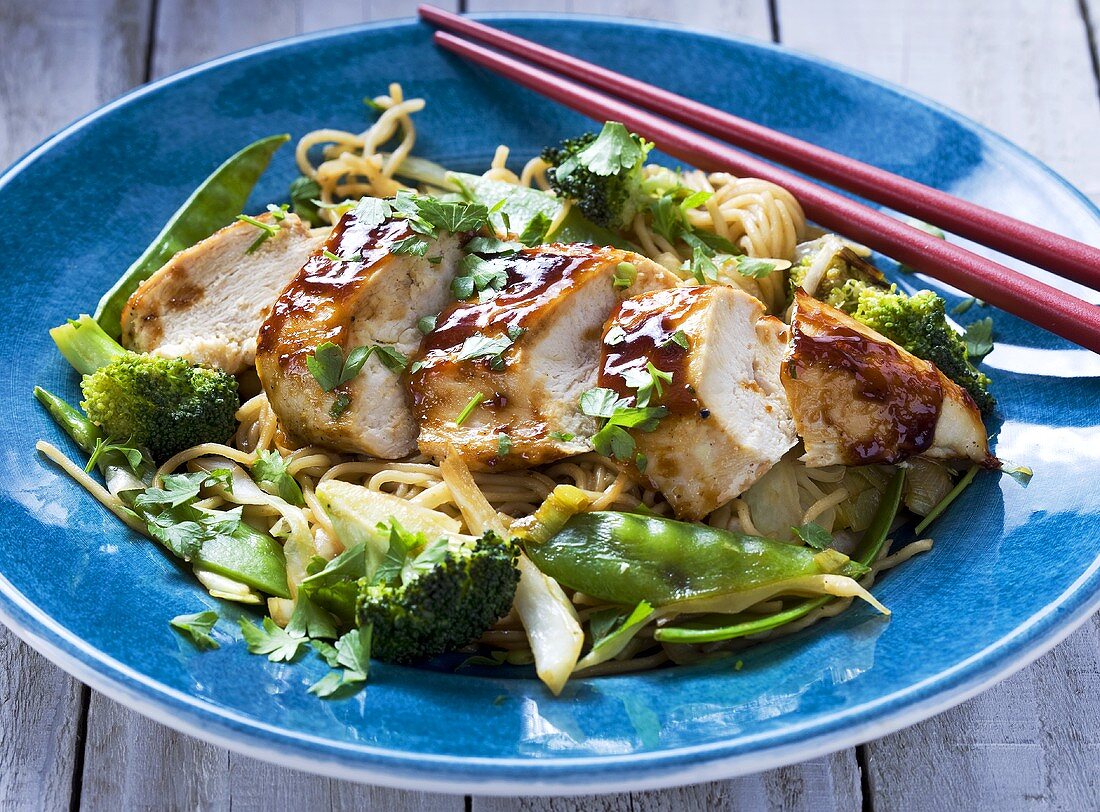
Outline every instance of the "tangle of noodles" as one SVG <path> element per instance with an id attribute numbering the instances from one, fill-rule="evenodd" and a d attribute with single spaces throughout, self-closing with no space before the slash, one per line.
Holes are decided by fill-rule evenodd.
<path id="1" fill-rule="evenodd" d="M 282 431 L 264 393 L 247 400 L 236 413 L 240 424 L 229 445 L 204 444 L 177 454 L 158 469 L 157 478 L 177 470 L 230 466 L 234 473 L 233 493 L 217 487 L 200 505 L 209 508 L 242 507 L 246 521 L 284 540 L 291 593 L 295 594 L 311 555 L 331 559 L 343 549 L 314 493 L 318 483 L 335 478 L 396 496 L 463 521 L 463 514 L 439 466 L 424 456 L 390 462 L 291 443 Z M 693 229 L 714 232 L 753 257 L 788 260 L 765 278 L 750 278 L 733 271 L 720 275 L 719 283 L 739 286 L 765 303 L 771 313 L 780 313 L 787 300 L 786 268 L 808 231 L 802 209 L 789 191 L 764 180 L 693 171 L 676 175 L 678 184 L 712 193 L 705 203 L 685 213 Z M 323 218 L 334 224 L 342 213 L 339 204 L 365 196 L 388 197 L 410 187 L 400 178 L 417 139 L 412 115 L 425 107 L 423 99 L 406 99 L 399 84 L 391 84 L 388 94 L 374 100 L 381 112 L 376 121 L 360 134 L 327 128 L 310 132 L 299 141 L 295 155 L 301 173 L 319 184 Z M 861 531 L 889 477 L 889 467 L 809 469 L 797 461 L 793 452 L 774 469 L 793 484 L 794 498 L 781 518 L 763 515 L 751 491 L 718 508 L 704 521 L 713 526 L 758 535 L 777 526 L 816 522 L 831 532 Z M 531 470 L 473 475 L 477 487 L 504 522 L 531 514 L 559 483 L 574 485 L 590 497 L 593 509 L 632 510 L 642 506 L 657 515 L 672 516 L 672 509 L 660 493 L 641 486 L 600 455 L 589 453 Z M 668 662 L 686 662 L 720 649 L 735 649 L 765 637 L 792 633 L 845 610 L 852 598 L 833 599 L 816 611 L 764 635 L 701 647 L 661 644 L 654 639 L 652 626 L 642 631 L 616 658 L 584 670 L 586 676 L 642 670 Z M 257 488 L 245 472 L 262 451 L 282 454 L 304 495 L 304 507 L 294 506 Z M 626 232 L 643 253 L 695 285 L 685 265 L 692 257 L 687 243 L 674 244 L 653 230 L 645 215 L 639 214 Z M 527 162 L 518 174 L 507 167 L 509 148 L 499 146 L 484 176 L 498 181 L 548 190 L 547 164 L 537 157 Z M 514 653 L 520 661 L 529 661 L 529 644 L 514 610 L 486 634 L 482 642 Z M 119 500 L 50 445 L 38 446 L 129 525 L 141 529 Z M 922 540 L 888 556 L 888 545 L 861 584 L 868 587 L 877 573 L 931 547 L 931 540 Z M 199 576 L 216 595 L 241 600 L 259 600 L 247 588 L 235 596 L 225 584 Z M 580 593 L 572 596 L 582 623 L 601 605 Z M 278 622 L 286 623 L 292 602 L 270 598 L 269 611 Z M 749 610 L 764 613 L 780 610 L 784 602 L 772 598 Z M 438 191 L 446 182 L 441 172 L 428 186 Z M 666 168 L 646 167 L 650 175 L 671 174 Z M 480 533 L 483 528 L 466 527 L 467 532 Z"/>

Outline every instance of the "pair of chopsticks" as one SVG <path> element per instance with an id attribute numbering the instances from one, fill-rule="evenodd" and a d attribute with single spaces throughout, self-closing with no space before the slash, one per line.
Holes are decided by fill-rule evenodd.
<path id="1" fill-rule="evenodd" d="M 432 6 L 420 6 L 420 18 L 442 29 L 433 36 L 439 46 L 598 121 L 616 120 L 652 142 L 665 153 L 707 172 L 719 171 L 765 179 L 788 189 L 799 201 L 808 217 L 821 225 L 1093 351 L 1100 353 L 1100 307 L 957 246 L 739 149 L 752 150 L 769 159 L 1042 268 L 1096 290 L 1100 290 L 1100 249 L 999 213 L 610 70 Z M 690 123 L 694 130 L 672 122 Z M 485 43 L 505 53 L 476 44 Z"/>

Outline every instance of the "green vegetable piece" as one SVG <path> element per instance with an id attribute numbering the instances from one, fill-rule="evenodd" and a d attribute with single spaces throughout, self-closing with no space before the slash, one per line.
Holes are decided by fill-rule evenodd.
<path id="1" fill-rule="evenodd" d="M 320 209 L 315 200 L 320 197 L 321 189 L 318 183 L 309 177 L 299 176 L 290 185 L 289 194 L 293 211 L 303 220 L 315 227 L 323 225 L 324 221 L 320 214 Z"/>
<path id="2" fill-rule="evenodd" d="M 841 571 L 842 566 L 826 568 L 813 550 L 758 537 L 652 516 L 613 512 L 582 513 L 570 519 L 559 532 L 541 544 L 529 544 L 524 549 L 540 570 L 563 585 L 606 601 L 622 605 L 635 605 L 645 602 L 657 607 L 740 592 L 798 577 Z M 848 561 L 839 554 L 836 563 Z"/>
<path id="3" fill-rule="evenodd" d="M 986 317 L 970 324 L 965 328 L 964 339 L 968 357 L 981 360 L 993 350 L 993 321 L 991 317 Z"/>
<path id="4" fill-rule="evenodd" d="M 127 352 L 89 316 L 83 315 L 49 331 L 64 356 L 83 377 L 81 384 L 87 416 L 108 438 L 125 439 L 127 445 L 147 448 L 155 459 L 164 459 L 186 448 L 206 442 L 223 442 L 236 428 L 235 414 L 239 404 L 236 378 L 219 370 L 193 365 L 183 360 Z"/>
<path id="5" fill-rule="evenodd" d="M 252 473 L 260 487 L 292 505 L 301 506 L 305 504 L 301 489 L 294 477 L 287 471 L 288 463 L 278 452 L 261 450 L 256 461 L 251 466 Z"/>
<path id="6" fill-rule="evenodd" d="M 558 196 L 572 200 L 579 211 L 598 225 L 615 229 L 626 228 L 639 210 L 645 207 L 649 199 L 643 187 L 645 158 L 652 145 L 630 132 L 620 123 L 607 121 L 599 134 L 589 133 L 564 141 L 558 146 L 545 148 L 540 157 L 550 165 L 546 176 Z"/>
<path id="7" fill-rule="evenodd" d="M 33 391 L 35 397 L 47 410 L 51 417 L 85 453 L 93 454 L 102 437 L 102 433 L 98 427 L 84 416 L 81 412 L 61 398 L 36 385 Z"/>
<path id="8" fill-rule="evenodd" d="M 662 642 L 679 643 L 695 643 L 714 642 L 742 637 L 768 631 L 799 619 L 828 603 L 833 598 L 819 597 L 801 601 L 782 611 L 762 617 L 756 617 L 730 624 L 729 616 L 721 617 L 711 625 L 694 628 L 666 626 L 654 632 L 655 639 Z M 883 494 L 874 518 L 864 534 L 851 562 L 867 568 L 877 558 L 900 506 L 905 478 L 905 469 L 898 468 Z"/>
<path id="9" fill-rule="evenodd" d="M 829 548 L 834 542 L 832 535 L 822 526 L 814 522 L 810 522 L 796 528 L 792 528 L 792 533 L 807 545 L 818 550 L 823 550 Z"/>
<path id="10" fill-rule="evenodd" d="M 217 534 L 205 540 L 192 559 L 193 563 L 204 569 L 223 575 L 274 597 L 291 598 L 286 578 L 286 564 L 282 546 L 269 535 L 253 528 L 244 522 L 240 522 L 230 534 Z"/>
<path id="11" fill-rule="evenodd" d="M 200 185 L 173 215 L 152 243 L 102 298 L 94 316 L 109 336 L 117 338 L 121 333 L 121 316 L 124 305 L 136 288 L 178 252 L 195 244 L 232 222 L 243 209 L 254 186 L 267 167 L 275 151 L 290 138 L 288 134 L 282 134 L 263 138 L 245 147 L 225 161 Z"/>
<path id="12" fill-rule="evenodd" d="M 171 627 L 187 638 L 199 649 L 216 649 L 220 647 L 218 643 L 210 633 L 219 618 L 218 612 L 211 610 L 207 610 L 200 613 L 180 615 L 173 618 L 169 621 Z"/>
<path id="13" fill-rule="evenodd" d="M 357 606 L 359 626 L 373 628 L 372 656 L 383 661 L 408 662 L 459 648 L 475 640 L 511 608 L 519 576 L 516 564 L 518 549 L 512 541 L 501 541 L 490 533 L 481 538 L 448 545 L 430 545 L 405 551 L 399 576 L 384 583 L 373 582 L 363 587 Z"/>
<path id="14" fill-rule="evenodd" d="M 528 240 L 546 241 L 550 239 L 564 243 L 585 243 L 599 245 L 611 245 L 628 249 L 633 247 L 630 243 L 609 230 L 598 226 L 585 218 L 577 208 L 571 209 L 558 229 L 552 233 L 546 233 L 545 229 L 560 213 L 563 201 L 538 189 L 527 188 L 463 173 L 450 173 L 449 177 L 460 186 L 468 199 L 490 206 L 503 200 L 504 204 L 499 211 L 508 218 L 510 229 Z"/>
<path id="15" fill-rule="evenodd" d="M 328 664 L 335 669 L 309 688 L 309 692 L 326 699 L 342 699 L 355 694 L 365 686 L 369 674 L 372 639 L 372 629 L 368 626 L 349 631 L 340 638 L 335 645 L 318 649 Z"/>
<path id="16" fill-rule="evenodd" d="M 281 628 L 269 617 L 264 617 L 260 628 L 242 616 L 238 621 L 241 632 L 250 653 L 267 656 L 273 662 L 290 662 L 297 658 L 308 641 L 304 637 L 291 635 L 287 630 Z"/>

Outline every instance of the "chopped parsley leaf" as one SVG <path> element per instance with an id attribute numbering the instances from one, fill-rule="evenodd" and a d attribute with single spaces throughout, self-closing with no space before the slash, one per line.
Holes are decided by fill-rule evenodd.
<path id="1" fill-rule="evenodd" d="M 779 268 L 780 264 L 773 260 L 769 260 L 754 258 L 743 255 L 736 258 L 736 271 L 743 276 L 754 278 L 762 278 L 766 277 Z"/>
<path id="2" fill-rule="evenodd" d="M 693 250 L 693 255 L 690 265 L 691 273 L 699 284 L 704 284 L 717 281 L 718 275 L 718 269 L 716 265 L 703 249 L 697 246 Z"/>
<path id="3" fill-rule="evenodd" d="M 584 167 L 596 175 L 605 176 L 615 175 L 623 170 L 629 170 L 644 160 L 651 146 L 641 139 L 631 134 L 624 125 L 618 122 L 607 121 L 594 141 L 582 150 L 562 163 L 555 171 L 559 180 L 567 177 L 579 167 Z"/>
<path id="4" fill-rule="evenodd" d="M 455 425 L 460 426 L 466 421 L 473 412 L 484 400 L 484 395 L 478 391 L 468 402 L 455 419 Z"/>
<path id="5" fill-rule="evenodd" d="M 677 330 L 664 340 L 660 346 L 664 347 L 670 344 L 675 344 L 686 350 L 689 349 L 689 341 L 686 334 L 681 330 Z"/>
<path id="6" fill-rule="evenodd" d="M 575 438 L 577 436 L 569 432 L 556 431 L 549 434 L 550 438 L 565 443 L 572 442 Z"/>
<path id="7" fill-rule="evenodd" d="M 993 350 L 993 321 L 991 317 L 986 318 L 976 321 L 967 326 L 963 337 L 969 357 L 979 359 L 983 358 Z"/>
<path id="8" fill-rule="evenodd" d="M 518 241 L 526 246 L 533 246 L 541 244 L 545 241 L 547 234 L 552 223 L 551 219 L 546 213 L 539 211 L 529 221 L 519 236 Z"/>
<path id="9" fill-rule="evenodd" d="M 482 292 L 490 290 L 497 291 L 503 288 L 507 282 L 507 273 L 505 267 L 493 261 L 483 259 L 474 254 L 469 254 L 460 261 L 458 273 L 452 282 L 452 291 L 456 298 L 461 300 L 469 298 L 476 292 Z"/>
<path id="10" fill-rule="evenodd" d="M 506 456 L 512 451 L 514 444 L 509 435 L 505 433 L 499 433 L 497 440 L 497 456 L 502 457 Z"/>
<path id="11" fill-rule="evenodd" d="M 648 406 L 655 391 L 658 398 L 663 396 L 663 383 L 671 383 L 673 379 L 673 374 L 657 368 L 648 360 L 644 368 L 631 368 L 624 371 L 623 376 L 627 386 L 637 390 L 636 399 L 636 404 L 640 407 Z"/>
<path id="12" fill-rule="evenodd" d="M 256 461 L 251 464 L 251 472 L 257 483 L 262 489 L 282 499 L 292 505 L 299 506 L 304 506 L 304 498 L 300 487 L 295 479 L 288 471 L 288 463 L 278 452 L 259 450 Z"/>
<path id="13" fill-rule="evenodd" d="M 820 525 L 814 522 L 809 522 L 798 527 L 791 527 L 793 534 L 807 545 L 818 550 L 824 550 L 832 546 L 834 540 L 830 532 Z"/>
<path id="14" fill-rule="evenodd" d="M 286 630 L 281 628 L 269 617 L 263 617 L 262 627 L 257 626 L 244 617 L 240 617 L 238 622 L 249 652 L 254 654 L 267 655 L 271 662 L 291 662 L 298 656 L 307 641 L 304 636 L 295 636 Z"/>
<path id="15" fill-rule="evenodd" d="M 627 462 L 633 462 L 636 449 L 635 441 L 626 429 L 636 429 L 646 432 L 653 431 L 661 418 L 667 415 L 668 411 L 665 407 L 640 407 L 632 405 L 632 399 L 620 399 L 614 391 L 606 388 L 595 388 L 585 392 L 580 398 L 580 410 L 586 415 L 605 419 L 604 424 L 590 440 L 598 453 Z"/>
<path id="16" fill-rule="evenodd" d="M 478 334 L 474 334 L 465 339 L 458 352 L 457 360 L 461 361 L 488 358 L 491 369 L 498 371 L 504 368 L 503 354 L 512 346 L 514 339 L 509 336 L 500 336 L 493 338 Z"/>
<path id="17" fill-rule="evenodd" d="M 169 621 L 170 626 L 187 638 L 199 649 L 216 649 L 220 647 L 218 643 L 210 633 L 220 617 L 217 612 L 212 610 L 208 610 L 197 613 L 180 615 L 173 618 Z"/>
<path id="18" fill-rule="evenodd" d="M 438 319 L 438 314 L 421 317 L 417 323 L 417 328 L 422 335 L 426 335 L 434 330 Z"/>

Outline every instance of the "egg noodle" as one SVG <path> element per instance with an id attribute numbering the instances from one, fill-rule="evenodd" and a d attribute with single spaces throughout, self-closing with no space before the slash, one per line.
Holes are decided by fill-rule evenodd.
<path id="1" fill-rule="evenodd" d="M 672 508 L 660 493 L 642 486 L 603 457 L 591 452 L 530 470 L 457 476 L 423 455 L 400 461 L 381 460 L 293 443 L 282 430 L 273 409 L 252 378 L 254 394 L 238 410 L 239 428 L 229 444 L 202 444 L 175 455 L 158 469 L 156 480 L 177 470 L 231 469 L 233 488 L 214 487 L 199 508 L 241 508 L 248 523 L 285 540 L 288 582 L 293 597 L 313 556 L 330 560 L 343 549 L 314 492 L 326 480 L 339 479 L 393 495 L 459 520 L 469 534 L 479 535 L 488 528 L 469 504 L 488 504 L 502 525 L 533 513 L 559 483 L 573 485 L 588 495 L 591 510 L 634 510 L 641 506 L 657 515 L 672 516 Z M 341 203 L 366 196 L 391 197 L 401 190 L 417 188 L 437 193 L 448 189 L 442 169 L 412 156 L 417 133 L 411 116 L 425 107 L 423 99 L 406 99 L 399 84 L 373 101 L 380 113 L 375 123 L 360 134 L 327 128 L 308 133 L 297 145 L 296 160 L 301 173 L 319 185 L 322 217 L 334 224 L 342 212 Z M 808 468 L 798 461 L 796 448 L 745 494 L 716 509 L 705 521 L 712 526 L 757 535 L 787 536 L 791 527 L 813 521 L 836 535 L 839 547 L 853 546 L 857 535 L 867 527 L 893 470 L 891 466 Z M 801 206 L 787 190 L 763 180 L 691 171 L 677 174 L 680 185 L 713 193 L 703 204 L 685 213 L 691 227 L 727 238 L 750 257 L 793 261 L 796 245 L 808 236 Z M 857 594 L 872 600 L 865 592 L 839 589 L 826 576 L 810 593 L 838 596 L 796 621 L 750 637 L 703 645 L 666 644 L 654 639 L 654 623 L 643 629 L 617 656 L 582 672 L 589 675 L 649 669 L 667 662 L 691 662 L 719 650 L 736 649 L 768 636 L 792 633 L 843 611 Z M 260 452 L 282 454 L 303 492 L 305 506 L 297 507 L 258 488 L 246 472 Z M 690 250 L 656 233 L 640 213 L 625 232 L 643 253 L 690 283 Z M 785 263 L 777 263 L 777 269 L 763 279 L 721 274 L 719 282 L 739 286 L 763 301 L 770 312 L 779 314 L 787 301 Z M 509 663 L 531 662 L 530 644 L 515 610 L 484 634 L 481 642 L 506 651 Z M 39 442 L 39 448 L 135 530 L 145 532 L 121 501 L 48 443 Z M 536 156 L 517 173 L 507 167 L 509 150 L 500 146 L 484 176 L 502 182 L 548 189 L 547 164 Z M 261 603 L 265 597 L 240 584 L 196 567 L 196 574 L 213 595 L 247 603 Z M 931 547 L 926 538 L 890 555 L 888 543 L 860 584 L 865 590 L 879 572 Z M 604 607 L 584 594 L 570 594 L 580 623 Z M 270 597 L 267 608 L 277 623 L 286 624 L 294 601 Z M 746 610 L 763 616 L 784 605 L 772 594 Z M 647 173 L 669 173 L 667 169 L 648 165 Z M 568 204 L 551 227 L 551 234 L 568 209 Z"/>

